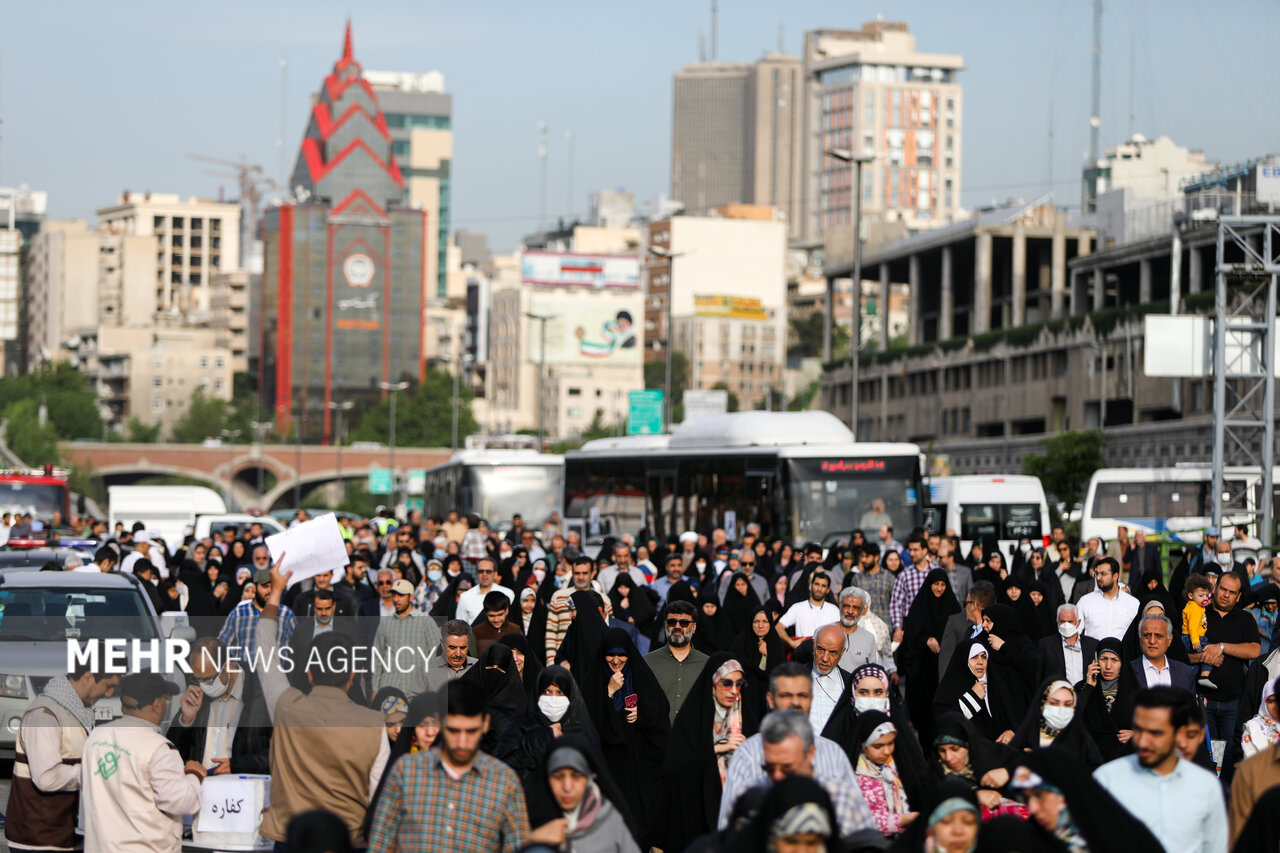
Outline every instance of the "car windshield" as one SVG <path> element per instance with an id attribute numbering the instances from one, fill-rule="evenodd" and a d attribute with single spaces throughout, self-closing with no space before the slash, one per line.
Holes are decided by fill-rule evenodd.
<path id="1" fill-rule="evenodd" d="M 0 589 L 0 641 L 61 641 L 66 639 L 115 638 L 149 640 L 158 638 L 154 620 L 147 611 L 140 593 L 133 589 L 54 589 L 20 588 L 8 586 Z"/>

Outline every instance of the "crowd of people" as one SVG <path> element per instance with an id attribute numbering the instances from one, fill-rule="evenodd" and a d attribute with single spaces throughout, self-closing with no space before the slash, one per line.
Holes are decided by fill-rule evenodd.
<path id="1" fill-rule="evenodd" d="M 270 796 L 259 830 L 280 851 L 685 851 L 1126 851 L 1263 851 L 1280 847 L 1280 655 L 1276 632 L 1280 558 L 1260 564 L 1243 528 L 1228 538 L 1209 528 L 1202 543 L 1168 559 L 1140 534 L 1074 545 L 1057 528 L 1045 543 L 1024 541 L 1007 553 L 978 541 L 964 554 L 955 532 L 857 530 L 833 548 L 772 540 L 753 523 L 731 538 L 722 528 L 659 539 L 611 538 L 590 549 L 552 518 L 535 531 L 516 516 L 503 536 L 476 516 L 396 520 L 384 512 L 363 522 L 343 522 L 349 566 L 295 584 L 288 554 L 273 561 L 258 529 L 232 530 L 170 550 L 143 529 L 119 531 L 82 570 L 133 572 L 159 611 L 183 610 L 197 628 L 188 687 L 169 712 L 177 687 L 151 672 L 112 677 L 83 666 L 49 683 L 22 720 L 4 833 L 13 849 L 71 850 L 81 826 L 86 850 L 177 850 L 206 774 L 270 774 Z M 95 726 L 93 705 L 115 693 L 125 716 Z"/>

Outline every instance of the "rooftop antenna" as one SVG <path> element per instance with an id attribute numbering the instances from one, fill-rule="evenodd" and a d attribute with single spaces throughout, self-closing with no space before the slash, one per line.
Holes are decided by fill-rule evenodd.
<path id="1" fill-rule="evenodd" d="M 1134 65 L 1135 61 L 1134 31 L 1131 27 L 1130 33 L 1129 102 L 1129 122 L 1128 134 L 1131 139 L 1135 131 Z"/>
<path id="2" fill-rule="evenodd" d="M 711 0 L 711 15 L 710 38 L 710 58 L 712 62 L 717 61 L 717 0 Z"/>
<path id="3" fill-rule="evenodd" d="M 539 228 L 545 229 L 547 221 L 547 190 L 548 168 L 548 124 L 544 121 L 538 121 L 539 136 L 538 155 L 541 161 Z"/>

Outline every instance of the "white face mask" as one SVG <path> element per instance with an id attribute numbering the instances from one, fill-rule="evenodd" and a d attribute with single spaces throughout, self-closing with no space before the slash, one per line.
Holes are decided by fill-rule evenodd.
<path id="1" fill-rule="evenodd" d="M 570 703 L 569 698 L 561 695 L 544 695 L 538 698 L 538 707 L 551 723 L 559 722 L 568 710 Z"/>
<path id="2" fill-rule="evenodd" d="M 854 699 L 854 708 L 859 713 L 864 713 L 870 711 L 880 711 L 886 713 L 890 712 L 890 702 L 888 697 L 872 697 L 856 696 Z"/>
<path id="3" fill-rule="evenodd" d="M 229 685 L 223 683 L 220 676 L 214 678 L 210 683 L 200 682 L 201 691 L 210 699 L 217 699 L 224 695 Z"/>
<path id="4" fill-rule="evenodd" d="M 1233 561 L 1231 553 L 1220 553 L 1216 555 L 1217 563 L 1224 568 L 1232 566 Z"/>
<path id="5" fill-rule="evenodd" d="M 1050 727 L 1057 730 L 1061 730 L 1071 723 L 1074 716 L 1074 708 L 1063 706 L 1050 706 L 1046 705 L 1041 712 L 1045 723 Z"/>
<path id="6" fill-rule="evenodd" d="M 1071 622 L 1063 622 L 1058 624 L 1058 633 L 1064 638 L 1070 638 L 1076 635 L 1079 631 L 1079 625 Z"/>
<path id="7" fill-rule="evenodd" d="M 1030 543 L 1023 543 L 1020 545 L 1020 549 L 1023 554 L 1029 554 L 1032 549 Z"/>

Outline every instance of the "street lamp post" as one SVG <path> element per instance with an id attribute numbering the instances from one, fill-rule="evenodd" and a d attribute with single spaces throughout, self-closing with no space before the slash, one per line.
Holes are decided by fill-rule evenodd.
<path id="1" fill-rule="evenodd" d="M 525 315 L 528 319 L 540 322 L 540 339 L 538 389 L 537 423 L 538 437 L 538 451 L 542 452 L 544 448 L 544 391 L 546 322 L 552 318 L 548 315 L 542 315 L 526 312 Z"/>
<path id="2" fill-rule="evenodd" d="M 229 440 L 228 484 L 224 498 L 229 506 L 234 503 L 233 487 L 234 473 L 234 459 L 235 439 L 241 435 L 241 430 L 230 430 L 225 428 L 220 430 L 220 436 Z"/>
<path id="3" fill-rule="evenodd" d="M 353 408 L 355 404 L 351 401 L 338 402 L 330 401 L 325 404 L 329 410 L 336 412 L 336 478 L 339 485 L 339 503 L 345 500 L 345 482 L 342 477 L 343 413 Z"/>
<path id="4" fill-rule="evenodd" d="M 862 250 L 861 232 L 862 166 L 873 161 L 874 155 L 867 153 L 855 154 L 851 149 L 835 148 L 825 152 L 836 159 L 850 164 L 853 175 L 851 191 L 853 212 L 854 246 L 852 278 L 853 301 L 850 346 L 851 382 L 850 405 L 851 429 L 856 442 L 858 429 L 858 412 L 859 370 L 858 353 L 861 341 L 861 272 Z M 881 322 L 887 322 L 886 306 L 880 306 Z"/>
<path id="5" fill-rule="evenodd" d="M 396 502 L 398 480 L 395 462 L 396 438 L 396 407 L 398 392 L 405 390 L 409 387 L 410 382 L 403 381 L 395 383 L 379 382 L 379 389 L 391 392 L 390 407 L 389 441 L 390 451 L 389 459 L 392 476 L 392 490 L 391 494 L 393 506 Z"/>
<path id="6" fill-rule="evenodd" d="M 664 433 L 670 433 L 673 407 L 672 399 L 673 315 L 673 298 L 674 260 L 686 253 L 681 252 L 677 253 L 661 247 L 649 246 L 648 252 L 667 261 L 667 276 L 666 289 L 664 351 L 665 360 L 664 369 L 664 420 L 663 429 Z"/>

